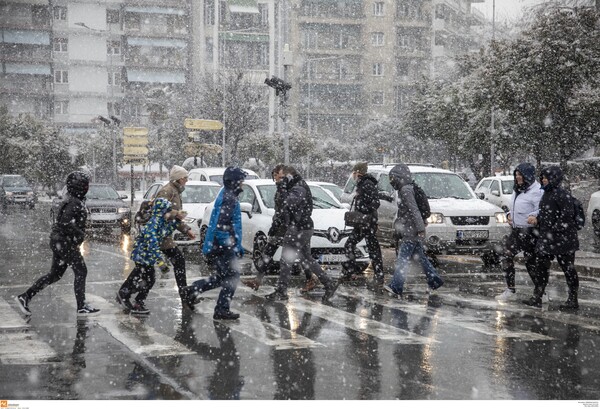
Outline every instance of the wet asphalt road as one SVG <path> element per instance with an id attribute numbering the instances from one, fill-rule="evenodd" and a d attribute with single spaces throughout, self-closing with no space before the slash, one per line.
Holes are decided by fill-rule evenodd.
<path id="1" fill-rule="evenodd" d="M 493 297 L 504 289 L 501 272 L 483 270 L 475 257 L 450 257 L 443 260 L 444 287 L 429 296 L 423 276 L 414 272 L 408 279 L 405 299 L 399 300 L 367 290 L 363 285 L 370 276 L 341 287 L 329 307 L 320 303 L 321 292 L 302 297 L 297 291 L 302 279 L 296 276 L 289 302 L 269 302 L 264 299 L 277 277 L 270 277 L 267 285 L 256 293 L 240 284 L 231 308 L 241 313 L 240 322 L 222 323 L 211 320 L 217 291 L 208 292 L 194 313 L 181 309 L 172 273 L 160 274 L 147 302 L 151 315 L 141 318 L 124 314 L 113 299 L 116 291 L 133 266 L 129 260 L 130 238 L 117 235 L 86 240 L 83 250 L 88 267 L 87 299 L 102 312 L 92 317 L 77 319 L 70 268 L 61 281 L 45 289 L 31 302 L 32 316 L 28 321 L 20 313 L 13 298 L 49 269 L 51 253 L 48 247 L 49 222 L 47 208 L 41 206 L 35 210 L 14 210 L 0 216 L 0 396 L 5 399 L 360 399 L 449 400 L 453 399 L 592 400 L 600 397 L 600 285 L 597 278 L 581 277 L 580 311 L 572 314 L 557 311 L 566 295 L 563 273 L 553 272 L 549 292 L 552 301 L 539 311 L 517 302 L 499 303 Z M 532 290 L 527 275 L 521 268 L 516 275 L 519 299 L 527 298 Z M 190 258 L 188 265 L 188 282 L 207 273 L 202 264 Z M 384 250 L 386 268 L 393 267 L 393 250 Z"/>

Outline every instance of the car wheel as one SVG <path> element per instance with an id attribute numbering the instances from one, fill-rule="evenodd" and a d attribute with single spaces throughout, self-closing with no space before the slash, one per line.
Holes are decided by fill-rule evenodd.
<path id="1" fill-rule="evenodd" d="M 259 268 L 259 262 L 261 261 L 263 252 L 266 245 L 268 241 L 267 237 L 263 234 L 260 233 L 255 236 L 253 246 L 252 255 L 252 259 L 254 267 L 258 270 Z"/>
<path id="2" fill-rule="evenodd" d="M 199 236 L 199 248 L 202 249 L 204 245 L 205 237 L 206 239 L 207 226 L 201 226 Z"/>

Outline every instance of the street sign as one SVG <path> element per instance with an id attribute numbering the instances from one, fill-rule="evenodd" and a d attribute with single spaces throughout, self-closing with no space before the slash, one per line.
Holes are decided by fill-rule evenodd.
<path id="1" fill-rule="evenodd" d="M 148 135 L 148 128 L 142 127 L 124 127 L 123 130 L 123 135 L 128 136 L 143 136 Z"/>
<path id="2" fill-rule="evenodd" d="M 143 156 L 145 157 L 148 153 L 148 148 L 144 146 L 134 146 L 126 145 L 125 144 L 123 153 L 127 156 Z"/>
<path id="3" fill-rule="evenodd" d="M 133 136 L 124 136 L 124 137 L 123 141 L 124 145 L 145 146 L 148 144 L 148 137 L 146 136 L 139 137 Z"/>
<path id="4" fill-rule="evenodd" d="M 133 165 L 136 164 L 148 164 L 148 160 L 146 156 L 125 156 L 123 157 L 124 163 Z"/>
<path id="5" fill-rule="evenodd" d="M 188 118 L 184 120 L 184 124 L 185 128 L 189 129 L 206 130 L 219 130 L 223 129 L 223 125 L 221 121 L 216 120 L 194 119 Z"/>

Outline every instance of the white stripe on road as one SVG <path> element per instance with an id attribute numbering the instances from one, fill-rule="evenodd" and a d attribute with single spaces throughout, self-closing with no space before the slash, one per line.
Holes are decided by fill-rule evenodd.
<path id="1" fill-rule="evenodd" d="M 29 326 L 19 313 L 8 304 L 8 302 L 3 299 L 0 299 L 0 330 L 13 330 L 24 329 L 29 328 Z"/>
<path id="2" fill-rule="evenodd" d="M 44 342 L 39 339 L 36 333 L 28 331 L 24 332 L 19 331 L 17 332 L 0 332 L 0 363 L 4 365 L 25 365 L 38 364 L 55 359 L 57 355 L 54 350 Z"/>

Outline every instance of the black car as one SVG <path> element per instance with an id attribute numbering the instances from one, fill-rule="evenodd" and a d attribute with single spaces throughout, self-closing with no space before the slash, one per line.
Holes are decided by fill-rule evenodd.
<path id="1" fill-rule="evenodd" d="M 88 210 L 88 215 L 87 228 L 94 230 L 111 230 L 118 227 L 124 234 L 129 234 L 131 227 L 131 210 L 129 205 L 123 199 L 129 198 L 126 195 L 122 196 L 110 185 L 102 184 L 90 184 L 85 203 Z M 53 223 L 55 220 L 59 205 L 67 192 L 65 186 L 52 203 L 51 214 Z"/>
<path id="2" fill-rule="evenodd" d="M 21 175 L 10 175 L 6 174 L 0 176 L 0 186 L 1 204 L 4 209 L 10 205 L 17 205 L 26 206 L 33 209 L 37 200 L 36 196 L 32 188 L 25 178 Z"/>

